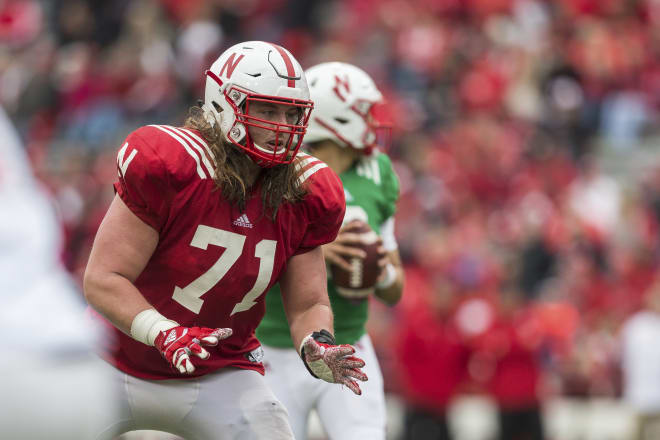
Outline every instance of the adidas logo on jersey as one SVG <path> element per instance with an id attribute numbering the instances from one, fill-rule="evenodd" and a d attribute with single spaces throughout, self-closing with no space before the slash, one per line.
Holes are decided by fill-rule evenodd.
<path id="1" fill-rule="evenodd" d="M 246 214 L 242 214 L 240 217 L 233 221 L 233 225 L 249 228 L 253 228 L 253 226 L 249 220 Z"/>

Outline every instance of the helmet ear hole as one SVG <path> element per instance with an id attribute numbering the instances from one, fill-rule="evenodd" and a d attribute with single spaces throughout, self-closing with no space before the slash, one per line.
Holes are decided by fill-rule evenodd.
<path id="1" fill-rule="evenodd" d="M 217 102 L 213 101 L 212 100 L 212 104 L 217 112 L 219 113 L 223 111 L 223 110 Z"/>
<path id="2" fill-rule="evenodd" d="M 349 121 L 348 119 L 337 117 L 335 117 L 334 120 L 339 123 L 343 125 L 343 124 L 347 124 Z"/>

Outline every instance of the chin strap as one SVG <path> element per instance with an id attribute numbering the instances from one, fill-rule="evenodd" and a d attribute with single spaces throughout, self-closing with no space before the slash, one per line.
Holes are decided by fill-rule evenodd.
<path id="1" fill-rule="evenodd" d="M 215 109 L 213 109 L 212 105 L 208 103 L 204 103 L 201 107 L 202 108 L 205 120 L 213 127 L 218 123 L 219 123 L 218 118 L 216 115 L 216 113 Z"/>

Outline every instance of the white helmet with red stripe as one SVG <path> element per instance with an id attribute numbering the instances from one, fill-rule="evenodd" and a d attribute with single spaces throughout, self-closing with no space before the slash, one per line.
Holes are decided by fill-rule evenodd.
<path id="1" fill-rule="evenodd" d="M 310 87 L 310 92 L 315 108 L 305 138 L 306 142 L 316 142 L 328 139 L 332 140 L 344 147 L 348 147 L 358 150 L 368 155 L 376 145 L 377 139 L 377 130 L 390 128 L 376 121 L 373 113 L 374 105 L 382 103 L 384 98 L 369 75 L 361 69 L 353 65 L 340 62 L 329 62 L 316 65 L 305 71 Z"/>
<path id="2" fill-rule="evenodd" d="M 221 54 L 206 72 L 205 102 L 202 107 L 208 119 L 212 124 L 219 123 L 224 139 L 241 148 L 256 162 L 265 167 L 291 162 L 295 156 L 305 134 L 310 113 L 313 106 L 304 72 L 297 60 L 285 49 L 275 44 L 259 41 L 249 41 L 234 45 Z M 276 104 L 285 104 L 299 109 L 299 118 L 295 124 L 278 123 L 248 115 L 250 104 L 255 102 L 270 102 Z M 269 148 L 255 144 L 249 135 L 249 125 L 275 132 L 277 148 Z"/>

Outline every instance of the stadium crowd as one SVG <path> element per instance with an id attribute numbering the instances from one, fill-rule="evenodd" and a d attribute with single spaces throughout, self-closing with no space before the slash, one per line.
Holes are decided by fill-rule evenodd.
<path id="1" fill-rule="evenodd" d="M 189 104 L 203 95 L 202 68 L 233 43 L 251 39 L 277 42 L 288 48 L 305 67 L 327 60 L 349 61 L 367 70 L 385 92 L 393 130 L 389 150 L 402 184 L 395 229 L 407 276 L 403 301 L 392 310 L 374 304 L 369 329 L 380 356 L 388 392 L 401 396 L 409 404 L 408 432 L 413 432 L 416 419 L 430 417 L 440 423 L 450 401 L 461 393 L 487 393 L 499 404 L 501 427 L 523 418 L 533 426 L 543 400 L 556 395 L 621 397 L 623 391 L 620 332 L 627 319 L 647 305 L 645 299 L 654 288 L 660 248 L 660 162 L 656 161 L 660 104 L 660 3 L 656 0 L 293 0 L 161 1 L 0 0 L 0 100 L 19 129 L 39 178 L 47 185 L 57 203 L 68 241 L 62 258 L 71 273 L 81 278 L 98 225 L 113 195 L 118 144 L 133 128 L 156 121 L 182 124 Z"/>

